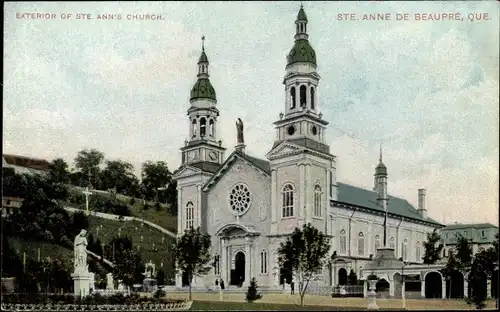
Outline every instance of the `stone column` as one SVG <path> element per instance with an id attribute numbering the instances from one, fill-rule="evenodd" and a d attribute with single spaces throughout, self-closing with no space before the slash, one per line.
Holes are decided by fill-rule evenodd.
<path id="1" fill-rule="evenodd" d="M 300 111 L 300 104 L 301 106 L 300 99 L 300 85 L 295 84 L 297 85 L 295 85 L 296 102 L 295 109 L 299 109 Z"/>
<path id="2" fill-rule="evenodd" d="M 464 297 L 468 297 L 468 282 L 467 278 L 464 277 Z"/>
<path id="3" fill-rule="evenodd" d="M 311 104 L 310 87 L 308 86 L 306 86 L 306 108 L 311 109 Z"/>
<path id="4" fill-rule="evenodd" d="M 271 220 L 272 222 L 276 222 L 277 218 L 278 205 L 277 204 L 277 181 L 276 176 L 277 174 L 276 169 L 272 169 L 271 172 Z"/>
<path id="5" fill-rule="evenodd" d="M 185 213 L 184 210 L 182 206 L 182 187 L 178 187 L 177 189 L 178 199 L 178 213 L 177 224 L 178 222 L 177 229 L 177 234 L 179 237 L 182 233 L 182 223 L 183 217 Z"/>
<path id="6" fill-rule="evenodd" d="M 395 296 L 395 284 L 394 279 L 390 278 L 388 282 L 389 282 L 389 295 L 391 298 Z"/>
<path id="7" fill-rule="evenodd" d="M 421 298 L 425 298 L 425 279 L 424 279 L 422 280 L 421 281 Z"/>
<path id="8" fill-rule="evenodd" d="M 446 282 L 445 278 L 442 278 L 442 299 L 446 299 Z"/>
<path id="9" fill-rule="evenodd" d="M 245 279 L 243 284 L 245 287 L 249 286 L 251 278 L 252 278 L 252 271 L 251 269 L 253 260 L 254 260 L 251 254 L 251 244 L 250 237 L 246 237 L 245 240 L 245 251 L 247 259 L 246 263 L 245 264 Z"/>
<path id="10" fill-rule="evenodd" d="M 196 209 L 196 220 L 195 227 L 198 226 L 202 227 L 201 226 L 201 212 L 202 206 L 201 208 L 202 202 L 202 196 L 201 189 L 202 185 L 198 183 L 197 188 L 198 195 L 197 197 L 197 201 L 198 203 Z"/>
<path id="11" fill-rule="evenodd" d="M 364 280 L 363 286 L 363 290 L 364 298 L 367 298 L 368 296 L 368 281 L 366 280 Z"/>
<path id="12" fill-rule="evenodd" d="M 297 212 L 297 218 L 303 218 L 305 213 L 304 209 L 305 205 L 305 192 L 306 188 L 305 183 L 305 166 L 302 162 L 298 164 L 299 168 L 299 189 L 298 195 L 299 199 L 298 207 Z"/>
<path id="13" fill-rule="evenodd" d="M 223 280 L 224 280 L 225 286 L 228 285 L 229 285 L 227 279 L 227 270 L 228 264 L 227 266 L 228 261 L 227 260 L 228 256 L 227 249 L 227 243 L 225 238 L 222 238 L 221 241 L 221 270 L 220 275 Z"/>
<path id="14" fill-rule="evenodd" d="M 305 167 L 305 174 L 306 178 L 305 183 L 305 208 L 306 206 L 305 212 L 305 216 L 306 222 L 308 222 L 312 221 L 312 213 L 311 209 L 312 205 L 312 199 L 311 178 L 311 168 L 310 164 L 306 164 Z"/>
<path id="15" fill-rule="evenodd" d="M 487 299 L 491 299 L 491 279 L 489 280 L 487 280 L 487 293 L 486 295 Z"/>

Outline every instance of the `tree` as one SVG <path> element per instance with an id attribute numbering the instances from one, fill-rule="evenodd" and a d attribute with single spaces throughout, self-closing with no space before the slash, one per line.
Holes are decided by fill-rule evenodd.
<path id="1" fill-rule="evenodd" d="M 133 165 L 127 162 L 119 160 L 109 161 L 109 159 L 106 163 L 106 167 L 101 174 L 102 186 L 103 189 L 115 189 L 117 193 L 129 195 L 134 195 L 134 192 L 140 182 L 133 172 Z"/>
<path id="2" fill-rule="evenodd" d="M 357 285 L 357 276 L 355 272 L 351 269 L 349 274 L 347 278 L 348 285 Z"/>
<path id="3" fill-rule="evenodd" d="M 209 234 L 201 232 L 199 226 L 196 230 L 192 228 L 188 230 L 180 237 L 177 240 L 175 247 L 176 269 L 179 274 L 186 274 L 189 288 L 189 301 L 192 298 L 191 287 L 192 280 L 194 276 L 204 276 L 210 271 L 211 267 L 210 263 L 211 257 L 210 252 L 211 242 L 211 238 Z"/>
<path id="4" fill-rule="evenodd" d="M 165 272 L 161 269 L 160 268 L 157 272 L 156 278 L 157 282 L 157 285 L 164 285 L 165 283 Z"/>
<path id="5" fill-rule="evenodd" d="M 145 197 L 150 200 L 154 199 L 164 203 L 166 198 L 172 195 L 168 195 L 167 191 L 172 191 L 170 187 L 165 191 L 159 192 L 157 188 L 162 188 L 171 182 L 171 178 L 172 174 L 169 170 L 166 162 L 160 161 L 154 163 L 150 161 L 146 161 L 142 166 L 142 183 L 144 186 Z"/>
<path id="6" fill-rule="evenodd" d="M 254 301 L 262 298 L 262 295 L 256 290 L 258 290 L 258 286 L 255 278 L 252 278 L 246 294 L 246 300 L 251 303 L 252 302 Z"/>
<path id="7" fill-rule="evenodd" d="M 456 259 L 452 252 L 451 254 L 450 252 L 448 259 L 446 266 L 446 267 L 441 270 L 442 275 L 445 279 L 449 279 L 450 282 L 448 288 L 448 298 L 451 298 L 452 281 L 452 277 L 455 272 L 459 271 L 460 265 L 460 264 Z"/>
<path id="8" fill-rule="evenodd" d="M 113 262 L 115 265 L 113 272 L 115 279 L 121 279 L 125 285 L 132 286 L 138 279 L 141 275 L 141 268 L 143 267 L 142 260 L 138 252 L 133 247 L 131 237 L 119 237 L 113 239 L 110 243 L 105 246 L 105 258 L 113 258 Z"/>
<path id="9" fill-rule="evenodd" d="M 456 246 L 457 261 L 458 263 L 457 269 L 463 272 L 465 272 L 469 270 L 472 263 L 473 258 L 472 253 L 472 249 L 470 246 L 469 242 L 466 238 L 459 234 Z"/>
<path id="10" fill-rule="evenodd" d="M 287 238 L 286 242 L 280 244 L 278 251 L 278 258 L 280 267 L 288 270 L 295 278 L 298 283 L 298 287 L 301 305 L 303 305 L 303 299 L 309 283 L 320 271 L 323 267 L 325 263 L 327 255 L 330 249 L 329 240 L 324 234 L 309 223 L 304 225 L 302 229 L 296 228 L 290 237 Z"/>
<path id="11" fill-rule="evenodd" d="M 96 149 L 85 149 L 77 153 L 75 160 L 75 166 L 82 174 L 90 179 L 90 183 L 97 189 L 100 185 L 100 181 L 99 176 L 100 170 L 99 166 L 101 165 L 104 160 L 104 154 Z"/>
<path id="12" fill-rule="evenodd" d="M 48 176 L 49 180 L 55 182 L 53 183 L 57 183 L 68 184 L 70 181 L 70 175 L 66 161 L 61 158 L 55 158 L 49 165 Z"/>
<path id="13" fill-rule="evenodd" d="M 485 301 L 487 297 L 487 289 L 485 286 L 487 282 L 487 279 L 491 276 L 489 266 L 490 268 L 489 257 L 488 252 L 483 249 L 481 249 L 475 256 L 472 264 L 468 282 L 471 289 L 471 298 L 467 298 L 467 302 L 475 304 L 477 309 L 481 309 L 486 306 Z"/>
<path id="14" fill-rule="evenodd" d="M 425 253 L 423 259 L 423 263 L 426 264 L 433 264 L 438 260 L 440 259 L 440 255 L 443 248 L 443 244 L 439 243 L 440 239 L 441 239 L 439 234 L 437 233 L 436 229 L 431 233 L 427 233 L 427 241 L 422 245 L 424 245 Z"/>

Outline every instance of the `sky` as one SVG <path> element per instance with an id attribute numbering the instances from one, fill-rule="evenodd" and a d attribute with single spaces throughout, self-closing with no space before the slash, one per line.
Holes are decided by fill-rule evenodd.
<path id="1" fill-rule="evenodd" d="M 210 79 L 216 91 L 219 111 L 219 133 L 229 156 L 236 143 L 235 120 L 239 117 L 245 122 L 246 153 L 263 158 L 272 146 L 275 135 L 273 123 L 284 109 L 285 94 L 283 82 L 287 55 L 294 43 L 295 22 L 300 2 L 19 2 L 7 2 L 4 7 L 3 152 L 46 159 L 63 158 L 71 164 L 79 150 L 93 148 L 103 152 L 108 160 L 120 159 L 131 162 L 139 173 L 141 163 L 147 160 L 167 162 L 173 172 L 181 163 L 180 147 L 188 136 L 189 92 L 196 80 L 197 62 L 201 52 L 201 36 L 206 36 L 205 49 L 210 62 Z M 337 158 L 337 181 L 371 189 L 382 142 L 384 163 L 388 168 L 388 193 L 404 198 L 417 207 L 417 188 L 426 188 L 428 216 L 440 222 L 451 223 L 489 222 L 498 225 L 499 87 L 499 7 L 497 1 L 471 2 L 306 2 L 302 3 L 308 18 L 309 41 L 316 51 L 320 81 L 318 93 L 320 111 L 328 122 L 327 139 L 331 151 Z M 415 20 L 415 13 L 458 13 L 464 20 Z M 391 20 L 362 20 L 363 14 L 391 13 Z M 149 14 L 162 17 L 155 20 L 127 20 L 127 14 Z M 30 19 L 20 13 L 39 13 L 56 14 L 54 19 Z M 122 14 L 122 20 L 96 20 L 97 14 Z M 338 14 L 355 13 L 357 20 L 338 20 Z M 409 20 L 396 20 L 396 13 L 408 13 Z M 76 19 L 78 14 L 91 14 L 91 19 Z"/>

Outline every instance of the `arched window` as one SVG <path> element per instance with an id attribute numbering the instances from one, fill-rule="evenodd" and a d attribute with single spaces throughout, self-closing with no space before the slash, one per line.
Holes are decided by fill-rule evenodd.
<path id="1" fill-rule="evenodd" d="M 192 137 L 196 137 L 197 131 L 197 126 L 196 128 L 197 123 L 196 119 L 193 119 L 192 122 Z"/>
<path id="2" fill-rule="evenodd" d="M 359 256 L 363 256 L 365 253 L 365 240 L 363 232 L 359 232 L 358 237 L 358 254 Z"/>
<path id="3" fill-rule="evenodd" d="M 305 85 L 302 85 L 300 88 L 300 107 L 302 107 L 306 106 L 306 89 L 307 89 Z"/>
<path id="4" fill-rule="evenodd" d="M 343 228 L 340 232 L 339 238 L 340 242 L 339 243 L 340 249 L 340 253 L 342 254 L 346 254 L 346 232 Z"/>
<path id="5" fill-rule="evenodd" d="M 209 136 L 214 136 L 214 121 L 215 120 L 211 119 L 209 121 Z"/>
<path id="6" fill-rule="evenodd" d="M 402 257 L 405 262 L 408 258 L 408 241 L 409 240 L 405 239 L 402 246 Z"/>
<path id="7" fill-rule="evenodd" d="M 311 103 L 311 109 L 314 110 L 315 108 L 315 101 L 314 103 L 315 96 L 315 92 L 314 87 L 311 87 L 310 91 Z"/>
<path id="8" fill-rule="evenodd" d="M 375 237 L 375 253 L 380 247 L 380 237 L 381 236 L 377 235 Z"/>
<path id="9" fill-rule="evenodd" d="M 318 185 L 317 184 L 314 188 L 314 216 L 317 217 L 321 217 L 322 215 L 321 206 L 322 208 L 321 201 L 321 187 Z"/>
<path id="10" fill-rule="evenodd" d="M 192 228 L 194 225 L 194 206 L 192 202 L 188 202 L 186 206 L 186 229 Z"/>
<path id="11" fill-rule="evenodd" d="M 220 257 L 217 253 L 214 257 L 214 274 L 216 275 L 220 275 Z"/>
<path id="12" fill-rule="evenodd" d="M 290 89 L 290 93 L 291 99 L 290 108 L 293 109 L 296 107 L 296 91 L 295 87 L 293 87 Z"/>
<path id="13" fill-rule="evenodd" d="M 200 120 L 200 136 L 202 136 L 202 137 L 206 135 L 206 120 L 203 116 Z"/>
<path id="14" fill-rule="evenodd" d="M 421 249 L 420 244 L 420 242 L 417 242 L 416 245 L 416 261 L 419 262 L 423 259 L 421 259 L 421 255 L 420 252 L 421 252 L 420 247 Z"/>
<path id="15" fill-rule="evenodd" d="M 260 254 L 260 273 L 263 274 L 267 274 L 268 270 L 267 272 L 268 261 L 267 258 L 267 254 L 266 250 L 262 250 Z"/>
<path id="16" fill-rule="evenodd" d="M 390 238 L 389 247 L 391 248 L 395 248 L 395 244 L 394 237 L 392 237 Z"/>
<path id="17" fill-rule="evenodd" d="M 289 184 L 285 184 L 282 190 L 282 216 L 283 218 L 288 217 L 292 217 L 294 214 L 293 207 L 294 209 L 294 190 L 292 185 L 288 183 Z"/>

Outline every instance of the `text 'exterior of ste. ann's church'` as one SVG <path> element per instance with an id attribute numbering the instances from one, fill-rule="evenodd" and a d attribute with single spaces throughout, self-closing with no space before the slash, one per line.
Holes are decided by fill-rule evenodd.
<path id="1" fill-rule="evenodd" d="M 221 141 L 217 141 L 219 113 L 215 91 L 209 79 L 209 62 L 204 49 L 198 62 L 198 78 L 190 93 L 190 106 L 187 112 L 189 120 L 189 138 L 182 149 L 182 164 L 174 175 L 178 188 L 178 235 L 182 234 L 187 227 L 199 227 L 211 235 L 214 267 L 206 277 L 194 277 L 193 287 L 213 286 L 216 279 L 223 279 L 227 285 L 247 285 L 253 276 L 261 287 L 279 288 L 284 279 L 278 268 L 277 248 L 295 228 L 309 222 L 329 236 L 331 245 L 330 252 L 338 255 L 333 266 L 324 268 L 318 282 L 324 286 L 344 284 L 350 269 L 358 274 L 363 266 L 383 243 L 384 200 L 388 210 L 387 246 L 395 249 L 396 257 L 402 257 L 405 262 L 422 263 L 426 233 L 443 226 L 426 216 L 425 189 L 418 190 L 419 208 L 415 208 L 405 200 L 387 195 L 387 169 L 381 159 L 375 170 L 374 190 L 367 190 L 339 182 L 336 176 L 336 159 L 325 140 L 327 121 L 322 118 L 318 96 L 320 77 L 317 71 L 316 55 L 308 40 L 306 14 L 301 6 L 296 22 L 295 42 L 288 56 L 283 84 L 285 89 L 284 111 L 275 123 L 276 140 L 264 160 L 246 154 L 241 120 L 237 121 L 238 133 L 238 144 L 227 159 Z M 184 284 L 182 275 L 177 275 L 176 286 L 181 288 Z"/>

